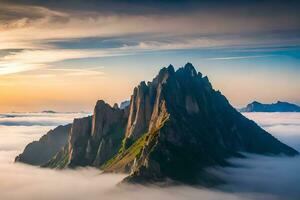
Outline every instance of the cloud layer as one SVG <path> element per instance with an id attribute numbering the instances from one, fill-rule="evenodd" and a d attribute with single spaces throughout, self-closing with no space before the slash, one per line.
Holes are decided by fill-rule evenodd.
<path id="1" fill-rule="evenodd" d="M 300 177 L 298 172 L 300 164 L 300 157 L 287 158 L 285 157 L 267 157 L 248 154 L 249 159 L 231 159 L 230 161 L 240 167 L 234 168 L 213 168 L 207 169 L 226 180 L 227 184 L 222 185 L 215 189 L 208 189 L 185 186 L 177 186 L 165 188 L 161 188 L 156 186 L 146 187 L 135 185 L 131 186 L 125 185 L 116 185 L 123 179 L 124 175 L 110 174 L 101 175 L 99 170 L 91 168 L 84 168 L 76 170 L 65 170 L 61 171 L 57 170 L 43 169 L 26 165 L 13 163 L 13 159 L 24 147 L 29 142 L 37 139 L 49 129 L 53 127 L 51 122 L 60 123 L 69 123 L 72 117 L 77 117 L 83 114 L 70 113 L 68 114 L 14 113 L 9 113 L 0 115 L 0 121 L 14 119 L 16 123 L 25 121 L 34 122 L 31 126 L 10 126 L 0 125 L 0 181 L 0 199 L 7 200 L 38 200 L 42 199 L 47 200 L 57 199 L 70 200 L 79 200 L 84 199 L 95 200 L 100 198 L 104 200 L 127 199 L 136 199 L 181 200 L 198 199 L 215 200 L 219 199 L 228 200 L 296 200 L 300 197 L 299 186 Z M 294 126 L 299 126 L 300 122 L 300 113 L 253 113 L 248 116 L 253 119 L 281 139 L 287 138 L 287 144 L 293 140 L 300 141 L 300 132 L 298 127 L 291 127 L 290 124 Z M 280 124 L 280 131 L 273 131 L 272 127 L 276 126 Z M 41 122 L 49 126 L 38 126 Z"/>
<path id="2" fill-rule="evenodd" d="M 87 114 L 89 113 L 56 113 L 52 114 L 44 113 L 9 113 L 5 114 L 0 114 L 0 125 L 5 126 L 55 126 L 67 124 L 72 122 L 74 118 L 78 118 L 89 115 Z"/>
<path id="3" fill-rule="evenodd" d="M 285 143 L 288 144 L 300 152 L 300 114 L 298 113 L 243 113 L 244 115 L 250 119 L 254 120 L 256 122 L 266 130 L 271 133 L 274 136 Z"/>

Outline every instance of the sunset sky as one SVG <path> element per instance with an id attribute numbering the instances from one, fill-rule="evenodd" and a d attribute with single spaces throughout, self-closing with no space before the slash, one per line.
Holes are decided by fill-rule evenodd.
<path id="1" fill-rule="evenodd" d="M 0 112 L 53 110 L 62 111 L 91 111 L 97 99 L 103 99 L 109 103 L 120 102 L 130 98 L 133 88 L 142 80 L 149 81 L 155 76 L 160 68 L 172 64 L 177 68 L 189 62 L 210 79 L 214 87 L 222 92 L 234 106 L 240 107 L 254 100 L 268 103 L 279 100 L 300 104 L 300 7 L 299 1 L 219 1 L 139 1 L 120 1 L 91 0 L 87 1 L 73 0 L 48 1 L 38 0 L 24 0 L 8 1 L 0 0 Z"/>

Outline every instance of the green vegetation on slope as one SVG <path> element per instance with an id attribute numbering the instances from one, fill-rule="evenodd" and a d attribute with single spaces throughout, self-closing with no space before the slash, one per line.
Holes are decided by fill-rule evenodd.
<path id="1" fill-rule="evenodd" d="M 144 134 L 128 148 L 126 150 L 125 145 L 122 145 L 121 149 L 119 150 L 118 154 L 101 166 L 101 169 L 108 172 L 117 171 L 121 171 L 126 172 L 127 170 L 128 172 L 127 167 L 131 167 L 128 165 L 131 165 L 134 160 L 134 159 L 139 158 L 143 148 L 148 144 L 149 144 L 155 139 L 159 132 L 159 131 L 164 125 L 168 119 L 169 115 L 166 115 L 165 119 L 162 122 L 156 129 L 150 132 L 148 132 Z"/>
<path id="2" fill-rule="evenodd" d="M 137 157 L 139 156 L 144 145 L 146 144 L 147 140 L 148 132 L 141 137 L 127 149 L 125 150 L 119 151 L 119 153 L 111 159 L 104 164 L 101 168 L 102 169 L 106 171 L 112 171 L 119 170 L 125 167 Z M 122 170 L 123 171 L 126 169 Z"/>
<path id="3" fill-rule="evenodd" d="M 55 157 L 47 163 L 41 167 L 43 167 L 56 168 L 61 169 L 67 166 L 69 160 L 68 145 L 67 145 L 58 153 L 57 153 Z"/>

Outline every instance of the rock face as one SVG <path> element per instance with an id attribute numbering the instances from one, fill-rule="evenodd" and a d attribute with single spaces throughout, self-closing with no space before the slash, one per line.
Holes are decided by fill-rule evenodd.
<path id="1" fill-rule="evenodd" d="M 246 106 L 246 107 L 239 110 L 242 112 L 300 112 L 300 106 L 286 102 L 283 102 L 279 101 L 275 103 L 269 104 L 263 104 L 259 102 L 255 101 Z"/>
<path id="2" fill-rule="evenodd" d="M 135 182 L 160 181 L 170 179 L 181 182 L 195 184 L 203 182 L 202 169 L 207 166 L 220 165 L 227 165 L 226 158 L 234 156 L 241 156 L 240 151 L 261 154 L 277 154 L 296 155 L 297 151 L 282 143 L 261 128 L 252 121 L 246 118 L 234 109 L 220 92 L 213 89 L 207 77 L 202 77 L 202 73 L 197 73 L 193 66 L 189 63 L 175 72 L 173 67 L 163 68 L 152 82 L 147 83 L 143 82 L 135 88 L 131 99 L 130 112 L 123 145 L 118 154 L 101 168 L 108 172 L 127 172 L 131 174 L 125 180 Z"/>
<path id="3" fill-rule="evenodd" d="M 39 141 L 35 141 L 27 145 L 24 150 L 23 153 L 16 157 L 15 160 L 17 162 L 21 162 L 33 165 L 42 165 L 49 161 L 53 156 L 54 156 L 67 144 L 68 134 L 71 128 L 71 124 L 70 124 L 63 126 L 59 126 L 55 129 L 51 130 L 45 135 L 40 138 Z"/>
<path id="4" fill-rule="evenodd" d="M 284 154 L 290 156 L 297 155 L 297 151 L 282 143 L 261 128 L 252 121 L 246 118 L 232 107 L 225 97 L 218 91 L 214 90 L 207 77 L 196 71 L 190 62 L 175 72 L 173 66 L 161 69 L 158 75 L 149 83 L 142 82 L 134 89 L 129 106 L 122 110 L 116 105 L 112 107 L 102 101 L 97 101 L 93 116 L 74 120 L 70 133 L 68 143 L 59 153 L 44 166 L 57 168 L 84 166 L 94 166 L 99 167 L 106 172 L 124 172 L 130 174 L 125 180 L 131 182 L 153 182 L 171 180 L 191 184 L 201 184 L 208 183 L 212 180 L 203 169 L 209 166 L 223 166 L 228 164 L 226 159 L 230 157 L 241 156 L 240 152 L 245 152 L 269 155 Z"/>
<path id="5" fill-rule="evenodd" d="M 98 167 L 117 153 L 123 139 L 128 115 L 128 109 L 120 109 L 116 106 L 112 107 L 101 100 L 97 102 L 94 111 L 93 116 L 77 119 L 74 120 L 69 137 L 69 141 L 67 145 L 45 166 L 64 168 L 62 167 L 92 166 Z"/>
<path id="6" fill-rule="evenodd" d="M 120 109 L 124 109 L 130 105 L 130 102 L 131 101 L 127 100 L 120 103 Z"/>

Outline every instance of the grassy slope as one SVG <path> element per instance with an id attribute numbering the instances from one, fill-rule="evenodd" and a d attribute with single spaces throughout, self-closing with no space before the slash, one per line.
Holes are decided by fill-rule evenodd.
<path id="1" fill-rule="evenodd" d="M 146 133 L 142 136 L 136 141 L 127 149 L 120 149 L 119 153 L 111 159 L 101 166 L 101 169 L 107 172 L 118 171 L 126 171 L 125 168 L 127 166 L 134 161 L 135 158 L 139 158 L 140 155 L 142 150 L 145 145 L 150 143 L 153 139 L 155 139 L 160 130 L 164 125 L 168 119 L 168 114 L 167 116 L 163 121 L 159 127 L 158 126 L 155 130 Z"/>

